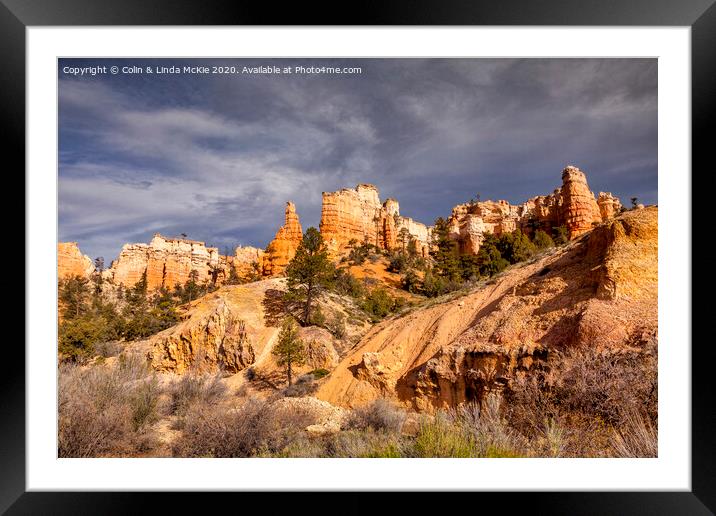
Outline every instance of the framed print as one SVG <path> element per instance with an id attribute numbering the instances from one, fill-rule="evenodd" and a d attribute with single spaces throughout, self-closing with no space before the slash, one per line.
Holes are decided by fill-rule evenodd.
<path id="1" fill-rule="evenodd" d="M 530 492 L 514 499 L 552 511 L 708 513 L 714 509 L 713 422 L 706 371 L 711 351 L 692 335 L 692 220 L 692 169 L 706 168 L 706 127 L 713 102 L 716 9 L 708 0 L 650 6 L 627 2 L 615 9 L 591 2 L 568 11 L 558 2 L 539 9 L 517 1 L 509 13 L 480 3 L 406 6 L 397 11 L 362 11 L 351 23 L 298 13 L 224 9 L 187 2 L 156 6 L 3 1 L 3 110 L 7 146 L 27 172 L 26 364 L 8 369 L 4 388 L 2 508 L 10 513 L 129 511 L 134 496 L 110 491 L 469 491 L 467 495 L 498 496 L 503 491 Z"/>

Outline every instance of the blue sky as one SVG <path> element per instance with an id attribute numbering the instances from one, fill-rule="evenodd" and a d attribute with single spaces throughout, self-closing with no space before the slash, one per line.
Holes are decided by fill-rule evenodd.
<path id="1" fill-rule="evenodd" d="M 611 191 L 626 204 L 635 196 L 645 203 L 657 203 L 657 60 L 651 59 L 164 59 L 60 59 L 59 68 L 59 241 L 77 241 L 85 254 L 114 259 L 125 242 L 148 242 L 155 231 L 170 236 L 182 233 L 222 249 L 240 244 L 265 247 L 283 221 L 284 202 L 295 201 L 304 229 L 320 221 L 321 191 L 332 191 L 364 182 L 377 184 L 382 198 L 395 197 L 403 214 L 429 224 L 438 216 L 448 216 L 452 207 L 475 196 L 517 203 L 559 187 L 562 167 L 572 163 L 585 171 L 592 191 Z M 363 73 L 348 75 L 246 75 L 106 74 L 75 76 L 61 72 L 65 66 L 168 66 L 198 65 L 359 66 Z"/>

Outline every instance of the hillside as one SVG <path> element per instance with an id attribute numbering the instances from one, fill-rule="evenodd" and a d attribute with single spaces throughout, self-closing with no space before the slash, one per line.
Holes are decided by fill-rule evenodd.
<path id="1" fill-rule="evenodd" d="M 316 393 L 319 398 L 343 406 L 356 406 L 379 397 L 393 398 L 418 410 L 428 410 L 480 398 L 489 389 L 506 385 L 516 377 L 537 369 L 558 366 L 559 355 L 569 348 L 587 347 L 610 352 L 638 350 L 657 337 L 658 210 L 654 207 L 624 213 L 552 253 L 506 271 L 483 287 L 459 298 L 417 309 L 409 314 L 387 320 L 375 326 L 346 357 Z"/>

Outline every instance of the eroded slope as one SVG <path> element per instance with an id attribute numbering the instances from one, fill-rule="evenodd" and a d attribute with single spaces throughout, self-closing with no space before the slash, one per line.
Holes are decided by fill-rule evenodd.
<path id="1" fill-rule="evenodd" d="M 522 266 L 511 269 L 489 284 L 461 298 L 419 309 L 404 316 L 385 321 L 372 329 L 338 366 L 319 390 L 317 397 L 336 404 L 352 407 L 381 396 L 396 398 L 420 410 L 453 405 L 469 399 L 479 399 L 486 390 L 505 385 L 517 376 L 539 368 L 555 367 L 554 359 L 567 347 L 589 346 L 609 352 L 640 348 L 657 337 L 657 304 L 658 212 L 655 207 L 627 212 L 616 219 L 601 225 L 563 248 Z"/>

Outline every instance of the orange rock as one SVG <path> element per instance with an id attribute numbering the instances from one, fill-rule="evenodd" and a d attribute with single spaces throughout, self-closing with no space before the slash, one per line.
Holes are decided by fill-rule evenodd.
<path id="1" fill-rule="evenodd" d="M 551 194 L 532 198 L 522 204 L 514 206 L 503 200 L 466 203 L 456 206 L 448 220 L 450 237 L 458 242 L 461 253 L 476 254 L 481 246 L 485 234 L 498 235 L 520 229 L 528 233 L 540 228 L 550 234 L 553 227 L 563 225 L 567 227 L 571 239 L 591 230 L 596 224 L 613 218 L 620 213 L 621 205 L 620 200 L 609 193 L 601 192 L 598 201 L 589 189 L 584 173 L 574 166 L 568 166 L 562 172 L 563 185 Z"/>
<path id="2" fill-rule="evenodd" d="M 464 296 L 425 306 L 377 324 L 352 348 L 318 390 L 316 397 L 337 405 L 354 407 L 380 397 L 392 398 L 416 409 L 428 411 L 482 398 L 488 388 L 498 389 L 516 379 L 545 367 L 557 367 L 563 352 L 571 348 L 587 348 L 606 353 L 646 353 L 656 341 L 658 333 L 658 212 L 656 207 L 627 212 L 600 226 L 583 238 L 539 257 L 536 261 L 511 268 L 488 287 L 476 288 Z"/>
<path id="3" fill-rule="evenodd" d="M 217 248 L 207 248 L 203 242 L 184 239 L 172 239 L 155 234 L 150 244 L 125 244 L 117 260 L 113 262 L 107 276 L 113 283 L 130 287 L 137 283 L 146 271 L 148 287 L 150 290 L 162 287 L 172 288 L 177 284 L 183 285 L 189 278 L 192 270 L 196 270 L 198 275 L 197 279 L 198 283 L 214 281 L 214 277 L 220 282 L 218 276 L 225 277 L 228 262 L 219 255 Z"/>
<path id="4" fill-rule="evenodd" d="M 404 228 L 416 242 L 419 253 L 426 253 L 430 232 L 428 227 L 410 218 L 401 216 L 399 212 L 399 202 L 391 197 L 381 204 L 377 188 L 370 184 L 360 184 L 354 189 L 343 189 L 336 192 L 323 192 L 322 211 L 320 230 L 330 252 L 335 255 L 345 251 L 352 240 L 361 243 L 365 242 L 387 250 L 395 248 L 399 244 L 401 231 Z"/>
<path id="5" fill-rule="evenodd" d="M 602 221 L 601 213 L 593 194 L 589 189 L 584 173 L 574 166 L 567 166 L 563 171 L 562 176 L 563 184 L 561 190 L 561 219 L 568 230 L 571 239 L 592 229 L 594 225 Z"/>
<path id="6" fill-rule="evenodd" d="M 606 221 L 615 217 L 620 213 L 622 206 L 620 200 L 612 195 L 611 192 L 600 192 L 597 201 L 599 208 L 602 221 Z"/>
<path id="7" fill-rule="evenodd" d="M 267 276 L 271 276 L 282 273 L 290 261 L 294 256 L 296 251 L 302 240 L 303 234 L 301 225 L 293 202 L 288 201 L 286 206 L 285 213 L 285 223 L 277 232 L 272 242 L 268 245 L 263 262 L 263 274 Z"/>
<path id="8" fill-rule="evenodd" d="M 58 280 L 65 277 L 77 275 L 88 279 L 95 270 L 94 262 L 87 256 L 82 254 L 76 242 L 60 242 L 57 247 L 58 259 Z"/>
<path id="9" fill-rule="evenodd" d="M 237 246 L 233 257 L 228 257 L 230 262 L 236 269 L 238 275 L 242 277 L 247 277 L 263 271 L 265 253 L 263 249 L 261 249 L 249 246 Z"/>

